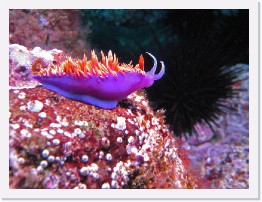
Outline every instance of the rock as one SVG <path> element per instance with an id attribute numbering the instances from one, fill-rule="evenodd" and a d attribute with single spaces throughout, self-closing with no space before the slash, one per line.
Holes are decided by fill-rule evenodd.
<path id="1" fill-rule="evenodd" d="M 68 99 L 58 94 L 37 85 L 28 88 L 27 82 L 33 82 L 28 76 L 26 80 L 20 79 L 19 74 L 23 78 L 23 72 L 12 73 L 15 66 L 21 64 L 21 60 L 29 60 L 22 62 L 27 64 L 26 69 L 28 75 L 32 74 L 33 61 L 37 60 L 46 65 L 42 56 L 33 56 L 31 50 L 15 45 L 20 50 L 28 57 L 20 57 L 18 52 L 11 49 L 10 55 L 11 61 L 11 72 L 12 86 L 21 86 L 17 89 L 9 88 L 10 98 L 10 188 L 135 188 L 199 188 L 199 180 L 189 169 L 189 162 L 185 150 L 181 148 L 181 142 L 173 136 L 165 124 L 162 110 L 155 112 L 151 109 L 143 91 L 138 91 L 128 96 L 125 100 L 121 101 L 115 109 L 107 110 L 90 105 Z M 37 51 L 54 56 L 54 52 Z M 49 63 L 54 60 L 50 57 Z M 55 53 L 62 53 L 57 50 Z"/>

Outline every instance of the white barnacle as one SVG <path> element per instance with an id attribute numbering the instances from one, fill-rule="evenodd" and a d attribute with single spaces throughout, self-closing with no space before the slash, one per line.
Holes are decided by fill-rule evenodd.
<path id="1" fill-rule="evenodd" d="M 33 101 L 29 101 L 27 104 L 27 107 L 28 111 L 33 112 L 39 112 L 41 111 L 43 107 L 43 103 L 37 100 Z"/>
<path id="2" fill-rule="evenodd" d="M 48 159 L 49 164 L 50 163 L 54 162 L 55 158 L 53 155 L 49 155 L 51 156 L 48 156 L 47 161 Z"/>
<path id="3" fill-rule="evenodd" d="M 107 155 L 106 153 L 106 158 L 109 162 L 110 161 L 112 160 L 112 155 L 108 153 Z"/>
<path id="4" fill-rule="evenodd" d="M 49 151 L 46 149 L 42 151 L 42 156 L 43 158 L 47 158 L 49 155 Z"/>
<path id="5" fill-rule="evenodd" d="M 30 138 L 31 137 L 31 133 L 29 133 L 26 129 L 22 129 L 20 132 L 22 138 Z"/>
<path id="6" fill-rule="evenodd" d="M 52 144 L 56 146 L 60 144 L 60 140 L 59 139 L 55 139 L 51 142 L 54 143 Z"/>
<path id="7" fill-rule="evenodd" d="M 81 159 L 81 160 L 83 163 L 87 163 L 89 159 L 90 158 L 86 155 L 83 155 Z"/>
<path id="8" fill-rule="evenodd" d="M 93 163 L 92 163 L 90 168 L 89 166 L 89 170 L 92 172 L 97 172 L 99 168 L 97 164 Z"/>
<path id="9" fill-rule="evenodd" d="M 87 167 L 82 167 L 80 170 L 80 174 L 83 176 L 87 176 L 89 173 L 89 171 Z"/>
<path id="10" fill-rule="evenodd" d="M 76 135 L 81 135 L 82 133 L 81 129 L 80 128 L 76 128 L 75 127 L 74 132 Z"/>
<path id="11" fill-rule="evenodd" d="M 118 186 L 119 186 L 117 181 L 116 180 L 112 180 L 111 183 L 111 187 L 114 188 L 118 188 Z"/>
<path id="12" fill-rule="evenodd" d="M 116 129 L 121 130 L 122 130 L 122 131 L 126 129 L 126 119 L 123 117 L 117 117 L 117 124 L 115 126 Z"/>
<path id="13" fill-rule="evenodd" d="M 24 92 L 20 92 L 18 95 L 19 100 L 20 99 L 24 99 L 26 94 Z"/>
<path id="14" fill-rule="evenodd" d="M 45 112 L 41 112 L 37 115 L 41 118 L 46 118 L 46 116 L 47 116 Z"/>
<path id="15" fill-rule="evenodd" d="M 123 141 L 121 137 L 118 137 L 117 140 L 118 143 L 122 143 Z"/>
<path id="16" fill-rule="evenodd" d="M 132 136 L 131 135 L 128 139 L 128 143 L 131 143 L 135 141 L 134 137 Z"/>
<path id="17" fill-rule="evenodd" d="M 48 166 L 48 162 L 45 160 L 44 160 L 40 162 L 40 166 L 43 166 L 41 167 L 46 168 Z"/>
<path id="18" fill-rule="evenodd" d="M 105 189 L 110 189 L 110 184 L 106 182 L 107 183 L 102 184 L 102 187 L 100 188 Z"/>
<path id="19" fill-rule="evenodd" d="M 37 173 L 42 173 L 43 171 L 43 167 L 42 166 L 38 166 L 36 169 Z"/>

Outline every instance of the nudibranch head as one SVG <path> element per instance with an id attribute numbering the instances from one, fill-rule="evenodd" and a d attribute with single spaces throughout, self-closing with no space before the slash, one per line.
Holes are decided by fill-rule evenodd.
<path id="1" fill-rule="evenodd" d="M 109 109 L 116 108 L 117 102 L 125 98 L 130 94 L 135 91 L 145 87 L 150 87 L 154 82 L 154 81 L 159 79 L 164 75 L 165 69 L 164 63 L 161 61 L 162 66 L 159 73 L 155 74 L 157 66 L 157 60 L 152 54 L 147 52 L 154 60 L 154 67 L 148 72 L 144 72 L 144 59 L 142 55 L 140 56 L 138 64 L 133 67 L 132 62 L 128 64 L 118 62 L 118 58 L 110 50 L 107 56 L 101 51 L 102 58 L 100 62 L 94 51 L 91 51 L 91 57 L 90 61 L 85 54 L 82 60 L 69 58 L 60 65 L 51 65 L 47 68 L 42 70 L 35 76 L 32 77 L 41 83 L 42 83 L 43 87 L 58 93 L 68 98 L 97 106 L 102 108 Z"/>

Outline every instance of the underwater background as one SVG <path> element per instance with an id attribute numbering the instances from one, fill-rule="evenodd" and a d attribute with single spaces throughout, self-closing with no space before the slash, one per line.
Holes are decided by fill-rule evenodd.
<path id="1" fill-rule="evenodd" d="M 232 188 L 245 189 L 249 188 L 249 119 L 248 113 L 249 105 L 249 10 L 214 10 L 210 9 L 200 10 L 151 10 L 145 9 L 133 10 L 127 9 L 119 10 L 41 10 L 9 10 L 9 102 L 10 110 L 9 139 L 10 149 L 9 182 L 10 188 L 186 188 L 212 188 L 219 189 Z M 136 91 L 118 103 L 117 107 L 111 110 L 101 109 L 91 105 L 71 100 L 40 86 L 31 76 L 51 65 L 59 65 L 69 57 L 82 59 L 84 54 L 91 58 L 91 50 L 95 50 L 101 61 L 100 50 L 107 54 L 110 49 L 116 54 L 120 63 L 137 65 L 141 53 L 144 59 L 146 73 L 153 67 L 153 61 L 145 52 L 149 52 L 165 64 L 165 75 L 150 87 Z"/>

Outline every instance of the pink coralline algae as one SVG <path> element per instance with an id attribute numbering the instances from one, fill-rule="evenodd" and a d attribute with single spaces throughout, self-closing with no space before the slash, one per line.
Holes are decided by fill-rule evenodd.
<path id="1" fill-rule="evenodd" d="M 11 87 L 9 91 L 10 109 L 9 130 L 10 157 L 9 182 L 10 188 L 63 188 L 77 189 L 94 188 L 197 188 L 203 187 L 200 178 L 189 170 L 189 164 L 187 153 L 181 148 L 181 144 L 169 131 L 164 122 L 162 110 L 155 112 L 151 109 L 143 91 L 141 90 L 131 94 L 125 99 L 118 103 L 117 107 L 111 110 L 107 110 L 83 103 L 71 100 L 47 89 L 37 86 L 29 87 L 25 84 L 22 73 L 20 78 L 11 71 L 10 76 L 13 82 Z M 10 53 L 11 58 L 15 58 L 14 49 Z M 28 58 L 28 64 L 34 64 L 32 58 Z M 29 65 L 28 73 L 33 73 Z M 14 63 L 10 61 L 10 70 Z M 12 86 L 20 86 L 17 89 Z M 28 50 L 30 55 L 32 50 Z"/>
<path id="2" fill-rule="evenodd" d="M 46 50 L 54 49 L 52 48 L 56 47 L 58 49 L 62 50 L 66 53 L 69 53 L 75 57 L 78 56 L 78 57 L 82 56 L 84 50 L 89 46 L 87 42 L 86 38 L 90 32 L 89 25 L 83 29 L 81 22 L 81 11 L 77 10 L 69 9 L 53 9 L 49 10 L 35 9 L 9 9 L 9 42 L 12 44 L 19 44 L 27 47 L 31 49 L 38 46 Z"/>

